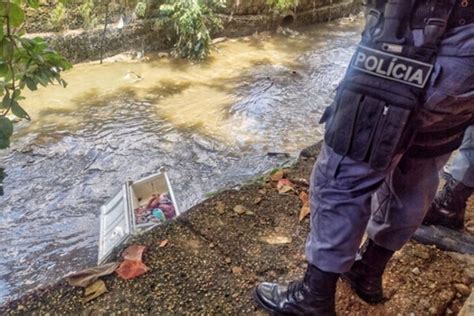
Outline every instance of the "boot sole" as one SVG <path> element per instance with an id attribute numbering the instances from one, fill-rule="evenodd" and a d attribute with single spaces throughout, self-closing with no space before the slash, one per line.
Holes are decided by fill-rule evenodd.
<path id="1" fill-rule="evenodd" d="M 341 279 L 352 288 L 359 297 L 366 302 L 372 305 L 378 304 L 381 303 L 386 300 L 381 292 L 369 293 L 360 288 L 355 281 L 354 281 L 348 276 L 342 273 L 341 278 Z"/>

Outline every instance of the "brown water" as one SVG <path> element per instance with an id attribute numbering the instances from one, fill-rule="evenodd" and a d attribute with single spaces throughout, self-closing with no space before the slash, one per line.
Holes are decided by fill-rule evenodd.
<path id="1" fill-rule="evenodd" d="M 52 282 L 68 272 L 95 264 L 97 253 L 100 205 L 120 189 L 122 183 L 129 179 L 137 179 L 158 171 L 160 167 L 167 167 L 181 208 L 186 209 L 203 199 L 207 193 L 239 184 L 287 161 L 283 156 L 267 156 L 267 152 L 286 152 L 294 156 L 304 147 L 321 139 L 322 129 L 317 122 L 342 76 L 357 40 L 362 21 L 343 20 L 326 25 L 315 26 L 292 35 L 261 35 L 219 43 L 208 62 L 198 63 L 150 56 L 145 60 L 103 64 L 81 64 L 63 75 L 69 84 L 68 88 L 50 87 L 28 95 L 25 104 L 33 122 L 18 124 L 12 147 L 0 153 L 0 164 L 8 175 L 4 182 L 5 196 L 0 198 L 0 301 L 42 284 Z"/>

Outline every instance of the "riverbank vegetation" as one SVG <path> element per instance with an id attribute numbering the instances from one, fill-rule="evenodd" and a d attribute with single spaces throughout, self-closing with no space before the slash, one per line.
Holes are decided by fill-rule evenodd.
<path id="1" fill-rule="evenodd" d="M 56 52 L 50 49 L 45 41 L 39 37 L 33 38 L 24 37 L 23 25 L 25 20 L 24 7 L 36 9 L 39 5 L 38 1 L 32 0 L 25 1 L 18 0 L 14 1 L 0 1 L 0 21 L 1 25 L 0 32 L 0 95 L 2 99 L 0 106 L 0 149 L 8 148 L 13 132 L 13 122 L 19 119 L 30 120 L 29 116 L 20 104 L 23 89 L 36 90 L 38 85 L 45 86 L 52 84 L 58 84 L 66 87 L 66 83 L 60 76 L 61 71 L 71 68 L 70 64 Z"/>

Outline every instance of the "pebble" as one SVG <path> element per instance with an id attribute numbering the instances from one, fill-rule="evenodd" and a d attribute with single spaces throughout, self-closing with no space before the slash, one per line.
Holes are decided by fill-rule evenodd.
<path id="1" fill-rule="evenodd" d="M 419 302 L 421 306 L 423 306 L 425 308 L 429 308 L 431 306 L 430 302 L 426 299 L 421 299 Z"/>
<path id="2" fill-rule="evenodd" d="M 430 307 L 428 311 L 429 311 L 429 313 L 433 315 L 437 315 L 438 314 L 437 312 L 437 308 L 433 307 Z"/>
<path id="3" fill-rule="evenodd" d="M 223 214 L 225 213 L 225 204 L 222 202 L 217 202 L 216 207 L 217 212 L 222 215 Z"/>
<path id="4" fill-rule="evenodd" d="M 232 260 L 230 257 L 227 257 L 225 260 L 226 263 L 229 264 L 233 261 Z"/>
<path id="5" fill-rule="evenodd" d="M 250 211 L 242 205 L 238 205 L 233 208 L 235 209 L 233 209 L 236 214 L 241 215 L 242 215 L 248 211 Z"/>
<path id="6" fill-rule="evenodd" d="M 414 253 L 415 256 L 420 258 L 426 260 L 430 258 L 430 254 L 428 252 L 424 251 L 419 251 Z"/>
<path id="7" fill-rule="evenodd" d="M 235 266 L 233 267 L 232 268 L 232 273 L 235 274 L 240 274 L 244 271 L 243 270 L 241 267 Z"/>
<path id="8" fill-rule="evenodd" d="M 419 268 L 417 267 L 415 267 L 411 272 L 416 275 L 419 275 L 421 273 Z"/>

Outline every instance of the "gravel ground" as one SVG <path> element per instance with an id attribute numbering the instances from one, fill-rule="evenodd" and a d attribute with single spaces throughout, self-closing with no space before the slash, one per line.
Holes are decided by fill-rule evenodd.
<path id="1" fill-rule="evenodd" d="M 162 314 L 188 314 L 265 315 L 253 302 L 252 293 L 254 286 L 261 281 L 289 281 L 302 275 L 305 267 L 304 254 L 304 242 L 309 229 L 308 218 L 300 222 L 297 217 L 302 206 L 297 194 L 308 189 L 303 178 L 307 180 L 319 148 L 315 146 L 307 150 L 295 166 L 286 170 L 286 177 L 297 184 L 294 192 L 279 194 L 270 180 L 263 178 L 238 190 L 229 190 L 218 193 L 174 222 L 161 226 L 134 239 L 131 243 L 137 243 L 147 246 L 144 256 L 144 263 L 152 269 L 147 274 L 127 282 L 113 275 L 103 278 L 109 292 L 87 304 L 82 303 L 83 289 L 71 287 L 62 281 L 54 285 L 28 294 L 19 300 L 7 303 L 0 307 L 0 315 L 15 315 L 34 314 L 41 315 Z M 370 306 L 362 301 L 341 281 L 338 287 L 337 309 L 339 315 L 454 315 L 460 310 L 470 291 L 474 280 L 472 257 L 454 255 L 426 246 L 410 242 L 391 261 L 384 279 L 387 299 L 383 304 Z M 160 242 L 167 239 L 169 243 L 164 247 L 159 247 Z M 243 206 L 244 212 L 234 210 L 237 205 Z M 471 218 L 473 207 L 470 203 Z"/>

